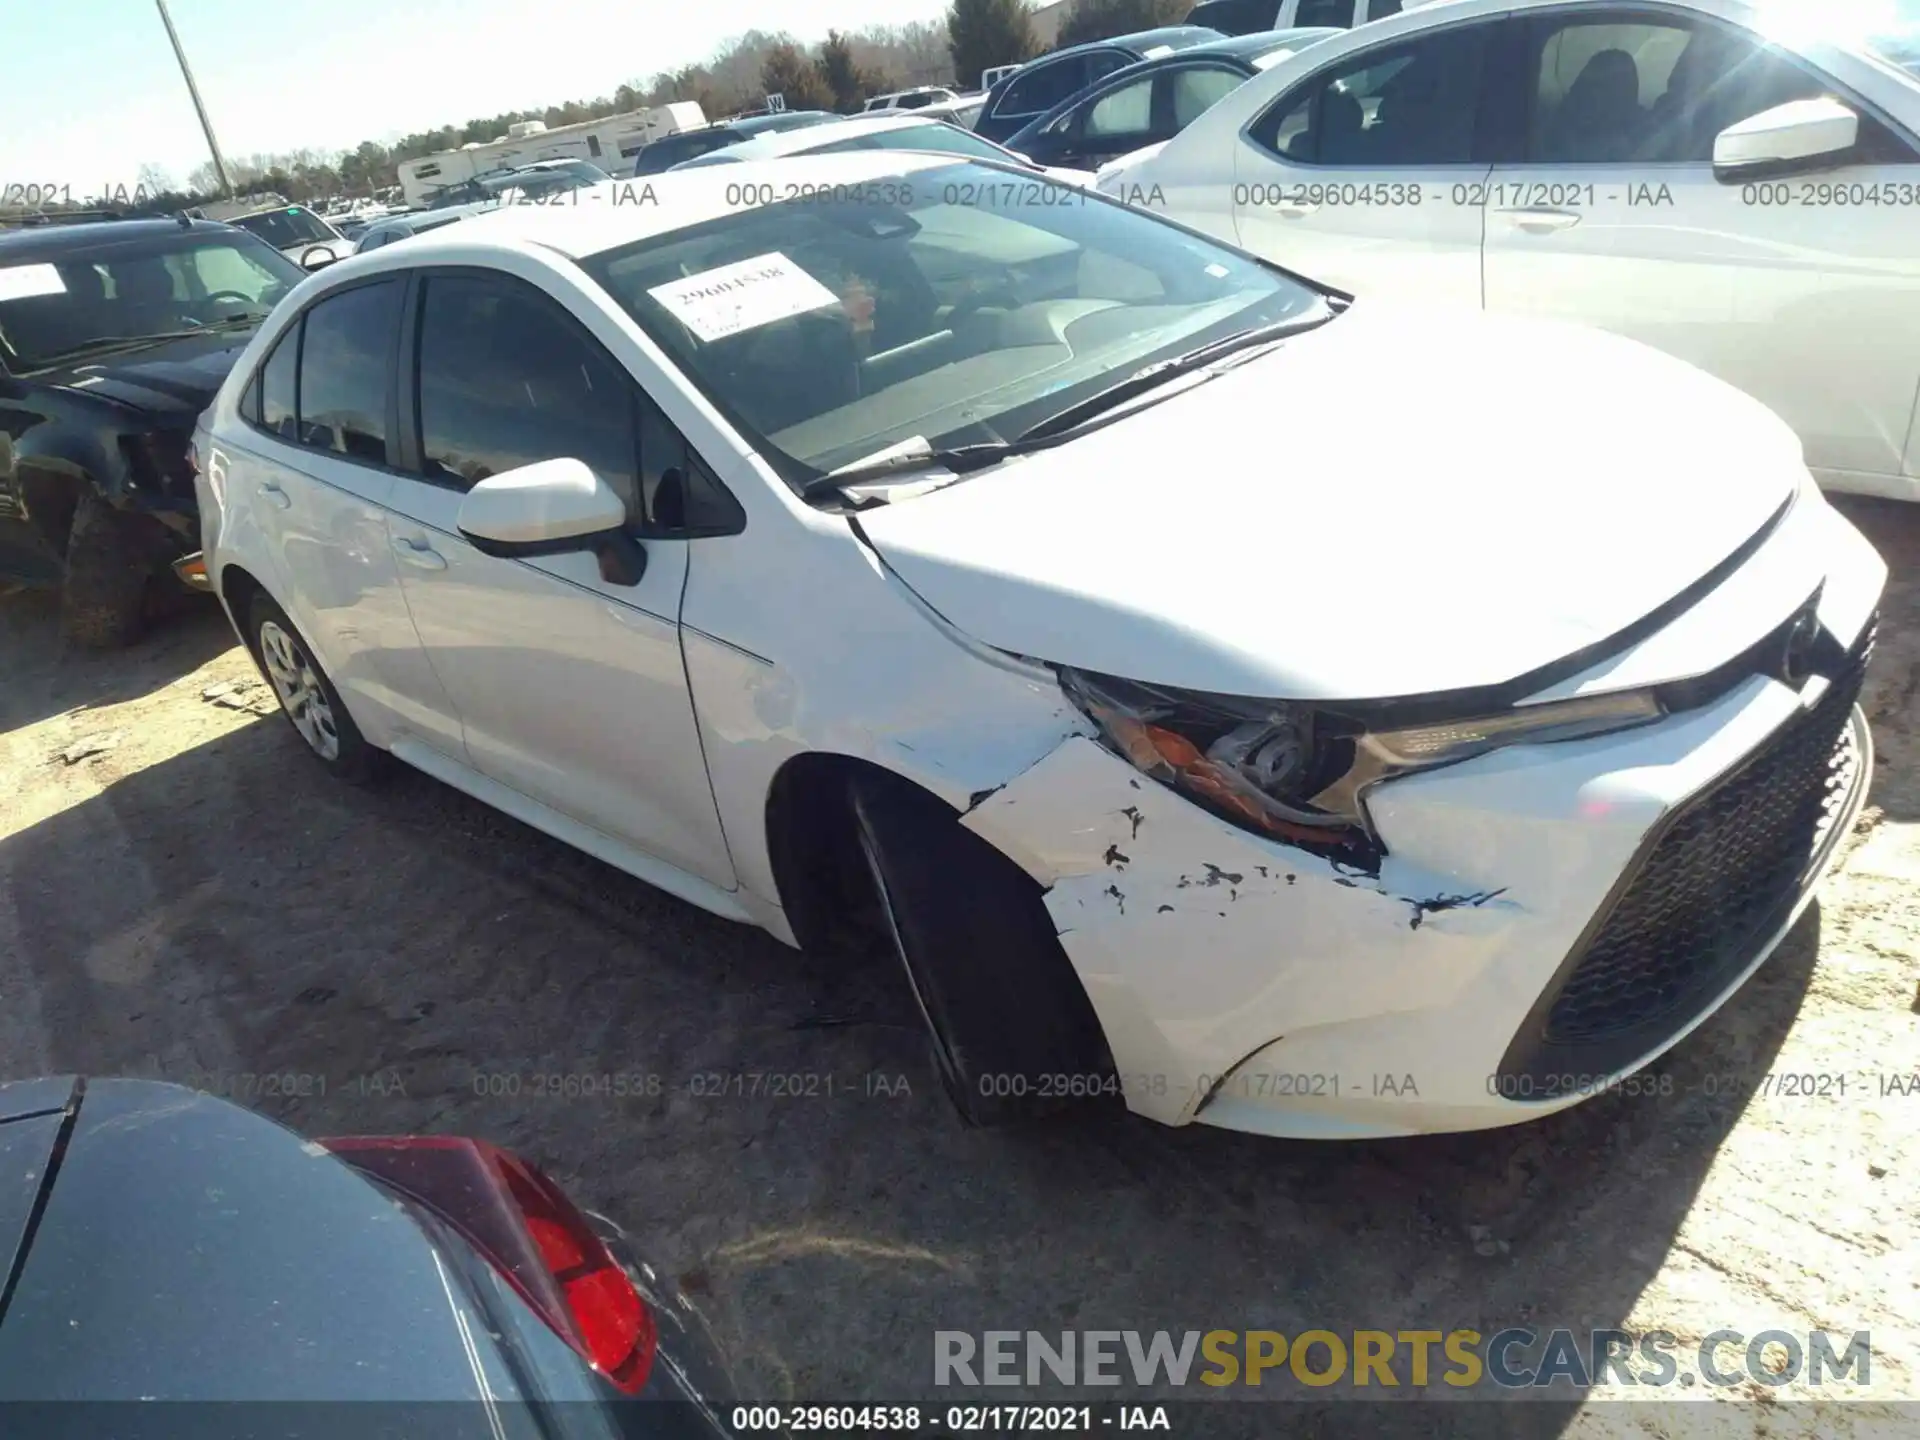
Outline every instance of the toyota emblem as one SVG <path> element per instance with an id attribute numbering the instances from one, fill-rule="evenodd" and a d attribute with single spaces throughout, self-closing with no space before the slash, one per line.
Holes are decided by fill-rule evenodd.
<path id="1" fill-rule="evenodd" d="M 1787 629 L 1780 657 L 1779 676 L 1784 683 L 1796 689 L 1803 685 L 1812 672 L 1812 663 L 1820 631 L 1820 624 L 1816 612 L 1810 609 L 1798 615 Z"/>

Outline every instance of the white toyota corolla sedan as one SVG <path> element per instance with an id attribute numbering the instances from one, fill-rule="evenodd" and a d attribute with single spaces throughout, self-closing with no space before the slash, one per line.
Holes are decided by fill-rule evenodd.
<path id="1" fill-rule="evenodd" d="M 306 746 L 347 779 L 392 756 L 704 908 L 804 946 L 829 944 L 843 918 L 868 919 L 898 947 L 952 1098 L 978 1122 L 1111 1094 L 1148 1117 L 1296 1136 L 1372 1136 L 1502 1125 L 1567 1106 L 1645 1067 L 1736 991 L 1799 916 L 1865 794 L 1871 746 L 1856 700 L 1886 568 L 1812 483 L 1791 430 L 1738 390 L 1630 340 L 1534 322 L 1410 313 L 1333 294 L 1137 209 L 969 159 L 874 152 L 699 170 L 599 188 L 564 206 L 512 207 L 335 265 L 307 279 L 259 330 L 196 436 L 209 576 Z"/>
<path id="2" fill-rule="evenodd" d="M 1104 167 L 1100 187 L 1361 297 L 1442 303 L 1589 324 L 1650 343 L 1748 391 L 1796 427 L 1815 475 L 1828 488 L 1920 500 L 1920 86 L 1900 65 L 1900 19 L 1920 21 L 1917 0 L 1437 0 L 1322 42 L 1238 88 L 1172 140 Z"/>

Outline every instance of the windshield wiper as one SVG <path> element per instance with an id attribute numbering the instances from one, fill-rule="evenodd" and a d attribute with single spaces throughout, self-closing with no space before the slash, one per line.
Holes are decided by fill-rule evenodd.
<path id="1" fill-rule="evenodd" d="M 46 369 L 83 359 L 133 347 L 219 333 L 236 327 L 257 325 L 262 317 L 234 316 L 204 325 L 142 335 L 97 337 L 76 346 L 43 358 L 37 368 Z"/>
<path id="2" fill-rule="evenodd" d="M 1041 442 L 1059 439 L 1086 422 L 1181 375 L 1194 373 L 1234 352 L 1277 341 L 1327 322 L 1335 312 L 1327 310 L 1310 315 L 1235 331 L 1175 357 L 1144 366 L 1117 383 L 1067 407 L 1023 431 L 1010 444 L 1010 450 L 1027 449 Z"/>
<path id="3" fill-rule="evenodd" d="M 1005 442 L 996 441 L 943 449 L 933 447 L 925 437 L 917 436 L 835 470 L 812 477 L 802 482 L 799 492 L 803 499 L 815 499 L 843 488 L 909 470 L 943 467 L 960 474 L 994 463 L 1012 453 L 1012 447 Z"/>

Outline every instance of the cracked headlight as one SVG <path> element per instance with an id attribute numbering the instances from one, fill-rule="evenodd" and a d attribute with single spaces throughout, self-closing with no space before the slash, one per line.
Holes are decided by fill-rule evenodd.
<path id="1" fill-rule="evenodd" d="M 1659 720 L 1665 710 L 1650 691 L 1584 697 L 1474 717 L 1395 726 L 1329 707 L 1182 692 L 1059 668 L 1063 690 L 1099 728 L 1106 741 L 1140 770 L 1245 827 L 1313 848 L 1378 852 L 1362 803 L 1368 786 L 1394 775 L 1450 764 L 1511 744 L 1569 741 Z"/>

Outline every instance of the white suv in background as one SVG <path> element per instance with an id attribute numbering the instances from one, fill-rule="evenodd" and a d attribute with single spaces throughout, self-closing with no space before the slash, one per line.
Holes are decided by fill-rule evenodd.
<path id="1" fill-rule="evenodd" d="M 975 159 L 875 151 L 656 175 L 641 205 L 610 186 L 569 207 L 510 207 L 345 261 L 305 280 L 262 326 L 204 419 L 197 441 L 207 573 L 308 748 L 347 779 L 391 755 L 712 912 L 815 946 L 864 913 L 896 947 L 950 1095 L 976 1121 L 1111 1095 L 1152 1119 L 1299 1136 L 1372 1136 L 1502 1125 L 1622 1084 L 1737 991 L 1801 913 L 1865 796 L 1872 750 L 1856 701 L 1886 566 L 1811 483 L 1792 433 L 1751 398 L 1645 346 L 1569 327 L 1355 304 L 1147 213 Z"/>

